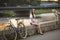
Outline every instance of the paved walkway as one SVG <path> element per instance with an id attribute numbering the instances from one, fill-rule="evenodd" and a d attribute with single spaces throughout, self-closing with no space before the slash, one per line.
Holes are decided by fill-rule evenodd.
<path id="1" fill-rule="evenodd" d="M 22 40 L 60 40 L 60 30 L 55 30 L 53 31 L 52 31 L 44 33 L 44 35 L 35 35 L 28 37 L 25 39 L 19 39 Z"/>

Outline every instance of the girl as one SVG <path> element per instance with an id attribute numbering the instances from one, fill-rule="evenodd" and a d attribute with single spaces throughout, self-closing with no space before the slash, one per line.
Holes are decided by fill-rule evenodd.
<path id="1" fill-rule="evenodd" d="M 40 24 L 40 22 L 38 22 L 35 18 L 35 9 L 32 9 L 32 13 L 30 13 L 30 24 L 36 26 L 37 26 L 38 30 L 38 33 L 43 34 Z"/>

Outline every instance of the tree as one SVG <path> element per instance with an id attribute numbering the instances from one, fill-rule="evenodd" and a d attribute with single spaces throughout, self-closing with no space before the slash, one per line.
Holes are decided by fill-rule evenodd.
<path id="1" fill-rule="evenodd" d="M 6 5 L 8 6 L 12 6 L 23 5 L 37 5 L 37 0 L 0 0 L 0 2 L 8 4 Z"/>
<path id="2" fill-rule="evenodd" d="M 60 4 L 60 0 L 58 0 L 59 5 Z"/>

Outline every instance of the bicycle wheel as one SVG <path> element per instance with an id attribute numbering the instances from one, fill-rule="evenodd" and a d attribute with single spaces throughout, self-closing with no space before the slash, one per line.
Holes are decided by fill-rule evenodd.
<path id="1" fill-rule="evenodd" d="M 27 36 L 27 30 L 24 24 L 19 24 L 18 27 L 18 32 L 21 38 L 26 38 Z"/>
<path id="2" fill-rule="evenodd" d="M 16 40 L 17 38 L 17 32 L 15 31 L 15 27 L 14 29 L 11 25 L 9 27 L 5 28 L 3 32 L 3 36 L 5 40 Z"/>

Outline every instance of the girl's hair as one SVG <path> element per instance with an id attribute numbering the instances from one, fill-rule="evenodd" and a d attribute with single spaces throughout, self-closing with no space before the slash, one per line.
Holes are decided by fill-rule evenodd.
<path id="1" fill-rule="evenodd" d="M 34 13 L 32 11 L 32 15 L 34 19 Z"/>
<path id="2" fill-rule="evenodd" d="M 32 9 L 32 15 L 34 19 L 35 9 Z"/>

